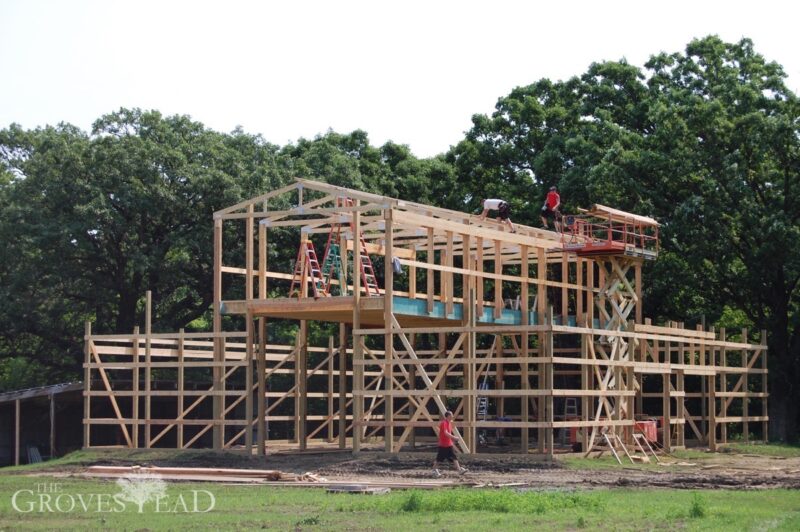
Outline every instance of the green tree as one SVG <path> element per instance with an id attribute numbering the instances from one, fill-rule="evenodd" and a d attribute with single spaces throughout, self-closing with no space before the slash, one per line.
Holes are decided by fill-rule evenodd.
<path id="1" fill-rule="evenodd" d="M 89 135 L 68 124 L 27 131 L 13 125 L 0 133 L 0 162 L 5 173 L 0 189 L 2 200 L 0 230 L 5 245 L 0 252 L 0 274 L 3 280 L 0 301 L 0 323 L 4 324 L 2 346 L 4 356 L 24 356 L 41 361 L 57 375 L 75 371 L 80 361 L 83 321 L 92 318 L 98 331 L 128 332 L 142 319 L 142 297 L 147 290 L 153 291 L 155 329 L 176 330 L 208 311 L 211 301 L 213 211 L 288 181 L 276 147 L 238 130 L 229 135 L 213 132 L 185 116 L 162 117 L 160 113 L 124 109 L 98 119 Z"/>
<path id="2" fill-rule="evenodd" d="M 512 198 L 531 197 L 540 201 L 548 184 L 559 182 L 567 210 L 597 202 L 656 217 L 663 223 L 661 258 L 646 271 L 645 311 L 647 315 L 694 318 L 705 315 L 712 324 L 728 311 L 742 311 L 756 327 L 769 330 L 773 434 L 784 439 L 797 438 L 800 365 L 800 321 L 798 287 L 800 272 L 798 186 L 800 178 L 798 99 L 785 85 L 782 68 L 757 54 L 748 38 L 732 45 L 712 36 L 690 42 L 684 53 L 654 55 L 643 72 L 623 61 L 593 64 L 585 75 L 562 82 L 541 81 L 515 90 L 499 100 L 493 116 L 473 116 L 473 128 L 449 156 L 457 168 L 459 181 L 480 195 L 505 194 Z M 536 201 L 522 201 L 522 221 L 535 221 Z"/>

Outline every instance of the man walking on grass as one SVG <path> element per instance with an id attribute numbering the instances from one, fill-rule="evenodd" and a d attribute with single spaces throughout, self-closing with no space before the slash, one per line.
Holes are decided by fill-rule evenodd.
<path id="1" fill-rule="evenodd" d="M 457 471 L 462 474 L 467 472 L 467 469 L 461 466 L 456 457 L 454 449 L 454 439 L 458 437 L 454 434 L 453 417 L 453 413 L 449 410 L 444 413 L 444 418 L 440 423 L 438 427 L 439 432 L 438 439 L 438 452 L 433 464 L 433 470 L 434 476 L 439 477 L 441 474 L 438 468 L 440 462 L 448 461 L 452 462 Z"/>

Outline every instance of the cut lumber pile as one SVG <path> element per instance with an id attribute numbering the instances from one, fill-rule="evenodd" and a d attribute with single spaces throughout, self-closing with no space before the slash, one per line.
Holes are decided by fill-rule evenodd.
<path id="1" fill-rule="evenodd" d="M 130 467 L 116 466 L 90 466 L 81 476 L 93 478 L 118 478 L 138 474 L 157 474 L 164 480 L 179 481 L 234 483 L 241 484 L 251 484 L 263 486 L 344 488 L 353 486 L 352 482 L 332 481 L 312 473 L 296 474 L 273 470 L 242 469 L 134 466 Z M 379 481 L 375 480 L 358 481 L 359 490 L 365 493 L 383 493 L 383 488 L 396 489 L 434 489 L 461 486 L 471 486 L 476 483 L 459 480 L 415 480 Z M 340 489 L 336 492 L 345 491 Z"/>
<path id="2" fill-rule="evenodd" d="M 323 477 L 310 473 L 297 474 L 273 470 L 214 468 L 166 467 L 158 467 L 136 466 L 129 467 L 119 466 L 90 466 L 83 476 L 98 477 L 119 477 L 134 474 L 155 474 L 166 480 L 183 480 L 217 482 L 263 483 L 268 481 L 277 482 L 316 482 L 327 481 Z"/>

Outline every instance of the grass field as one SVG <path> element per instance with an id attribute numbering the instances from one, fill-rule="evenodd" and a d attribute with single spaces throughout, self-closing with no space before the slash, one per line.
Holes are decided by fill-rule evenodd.
<path id="1" fill-rule="evenodd" d="M 139 514 L 137 506 L 127 503 L 124 510 L 112 504 L 97 506 L 97 494 L 105 494 L 106 498 L 121 491 L 114 482 L 11 475 L 0 475 L 0 530 L 39 529 L 193 529 L 198 530 L 262 528 L 312 530 L 316 529 L 405 530 L 423 527 L 436 530 L 513 529 L 545 528 L 550 529 L 606 528 L 636 530 L 657 528 L 703 530 L 800 530 L 800 492 L 790 490 L 732 491 L 629 490 L 625 489 L 572 492 L 548 492 L 476 489 L 467 488 L 432 491 L 395 491 L 387 495 L 329 494 L 318 488 L 277 488 L 260 486 L 224 486 L 216 484 L 173 483 L 168 486 L 161 512 L 155 512 L 155 503 L 147 502 Z M 38 507 L 37 483 L 57 483 L 64 510 L 80 495 L 90 502 L 88 512 L 78 505 L 73 511 L 47 511 L 47 507 Z M 215 499 L 213 509 L 205 513 L 188 513 L 173 503 L 182 498 L 191 510 L 192 490 L 208 490 Z M 29 513 L 18 512 L 12 505 L 12 496 L 19 490 L 32 490 L 18 495 L 17 507 Z M 201 510 L 211 504 L 201 498 Z"/>

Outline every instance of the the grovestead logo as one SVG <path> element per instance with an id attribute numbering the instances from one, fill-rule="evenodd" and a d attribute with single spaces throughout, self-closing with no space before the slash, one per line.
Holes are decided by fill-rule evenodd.
<path id="1" fill-rule="evenodd" d="M 214 495 L 206 490 L 186 490 L 173 496 L 167 495 L 167 483 L 157 474 L 146 472 L 136 472 L 121 477 L 115 482 L 120 491 L 116 493 L 71 493 L 65 490 L 61 483 L 37 483 L 35 490 L 27 489 L 18 490 L 12 494 L 12 507 L 19 513 L 46 512 L 61 513 L 84 512 L 109 513 L 132 512 L 143 513 L 147 512 L 164 513 L 205 513 L 214 509 L 216 501 Z"/>

